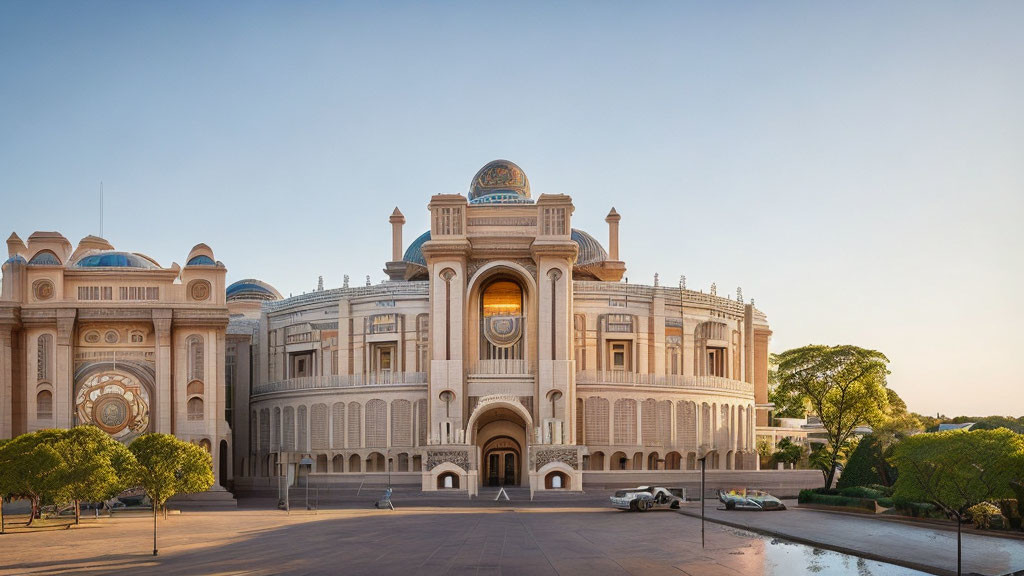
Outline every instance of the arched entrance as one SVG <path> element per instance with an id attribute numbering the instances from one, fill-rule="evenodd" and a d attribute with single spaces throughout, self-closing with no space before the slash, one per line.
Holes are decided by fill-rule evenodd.
<path id="1" fill-rule="evenodd" d="M 493 487 L 520 484 L 521 476 L 522 449 L 519 443 L 513 438 L 506 436 L 499 436 L 490 440 L 482 449 L 482 456 L 481 471 L 484 485 Z"/>
<path id="2" fill-rule="evenodd" d="M 532 419 L 529 413 L 515 396 L 496 395 L 481 398 L 469 420 L 467 427 L 470 435 L 470 441 L 478 447 L 478 465 L 479 481 L 482 486 L 507 486 L 520 485 L 529 477 L 525 461 L 530 437 L 529 432 L 532 428 Z"/>

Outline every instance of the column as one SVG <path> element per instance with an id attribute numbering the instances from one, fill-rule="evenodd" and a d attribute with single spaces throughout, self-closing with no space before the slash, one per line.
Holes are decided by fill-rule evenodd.
<path id="1" fill-rule="evenodd" d="M 12 339 L 12 326 L 0 325 L 0 440 L 13 437 L 13 362 Z"/>

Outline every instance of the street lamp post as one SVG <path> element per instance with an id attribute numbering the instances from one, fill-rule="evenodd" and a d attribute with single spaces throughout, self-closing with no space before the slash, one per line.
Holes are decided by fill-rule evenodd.
<path id="1" fill-rule="evenodd" d="M 307 511 L 311 509 L 309 503 L 309 480 L 312 469 L 314 462 L 309 456 L 305 456 L 299 461 L 300 470 L 302 466 L 307 466 L 309 467 L 307 472 L 305 486 L 306 490 L 305 491 L 306 507 Z"/>
<path id="2" fill-rule="evenodd" d="M 701 464 L 701 475 L 700 496 L 701 518 L 701 530 L 702 550 L 705 546 L 705 506 L 704 501 L 706 469 L 706 458 L 716 451 L 712 450 L 705 453 L 702 457 L 698 459 Z"/>

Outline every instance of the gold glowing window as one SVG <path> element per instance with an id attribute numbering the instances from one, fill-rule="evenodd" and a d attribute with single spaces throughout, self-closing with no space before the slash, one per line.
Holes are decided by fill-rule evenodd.
<path id="1" fill-rule="evenodd" d="M 510 281 L 495 281 L 485 289 L 483 296 L 483 317 L 500 316 L 522 316 L 522 291 L 517 283 Z"/>

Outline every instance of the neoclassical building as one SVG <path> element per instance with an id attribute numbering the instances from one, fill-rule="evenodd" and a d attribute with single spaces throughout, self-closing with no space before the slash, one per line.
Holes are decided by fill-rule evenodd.
<path id="1" fill-rule="evenodd" d="M 225 414 L 229 397 L 225 388 L 225 333 L 230 320 L 225 300 L 225 268 L 204 243 L 193 247 L 183 267 L 173 264 L 167 269 L 143 254 L 115 250 L 106 240 L 93 236 L 82 239 L 76 247 L 56 232 L 35 232 L 24 242 L 14 233 L 7 239 L 8 257 L 2 267 L 3 281 L 0 293 L 0 439 L 45 428 L 65 428 L 85 423 L 94 424 L 125 443 L 146 432 L 168 432 L 205 447 L 212 454 L 216 489 L 223 490 L 231 474 L 232 436 Z"/>
<path id="2" fill-rule="evenodd" d="M 235 441 L 235 477 L 254 479 L 296 476 L 299 461 L 312 461 L 311 472 L 325 479 L 390 471 L 419 477 L 424 490 L 455 488 L 473 493 L 483 486 L 529 485 L 532 489 L 579 489 L 589 474 L 620 470 L 692 470 L 706 453 L 710 467 L 723 470 L 756 470 L 755 426 L 767 424 L 768 341 L 771 333 L 764 314 L 742 299 L 672 287 L 635 285 L 622 281 L 626 267 L 619 257 L 618 215 L 613 208 L 607 218 L 607 250 L 593 235 L 573 227 L 573 198 L 562 194 L 533 195 L 525 172 L 511 162 L 500 160 L 485 165 L 473 178 L 467 195 L 439 194 L 429 200 L 431 228 L 404 246 L 402 212 L 391 213 L 392 247 L 386 282 L 318 291 L 283 299 L 268 285 L 251 279 L 226 297 L 229 305 L 240 297 L 259 304 L 233 314 L 228 339 L 238 339 L 230 364 L 247 366 L 251 394 L 236 386 L 232 425 Z"/>

